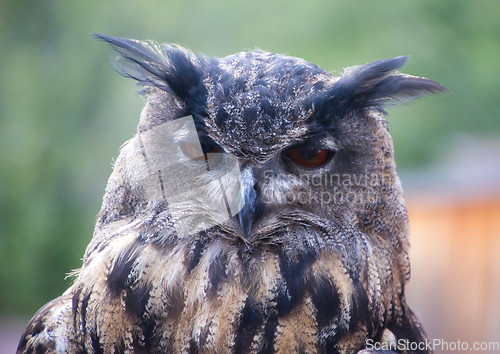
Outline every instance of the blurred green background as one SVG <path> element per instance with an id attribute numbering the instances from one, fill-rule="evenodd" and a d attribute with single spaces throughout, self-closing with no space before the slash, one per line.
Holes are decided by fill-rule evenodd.
<path id="1" fill-rule="evenodd" d="M 85 247 L 90 239 L 113 158 L 117 156 L 121 144 L 134 134 L 143 101 L 137 94 L 134 82 L 121 77 L 107 64 L 114 54 L 108 46 L 92 38 L 92 32 L 177 43 L 210 56 L 225 56 L 238 51 L 257 48 L 303 58 L 335 73 L 340 73 L 344 67 L 406 54 L 412 55 L 403 72 L 429 77 L 445 85 L 450 91 L 438 97 L 428 97 L 404 107 L 390 108 L 388 117 L 395 142 L 398 167 L 403 170 L 431 164 L 443 154 L 457 135 L 500 137 L 500 2 L 480 0 L 362 1 L 229 1 L 81 1 L 53 0 L 25 1 L 3 0 L 0 4 L 0 307 L 0 316 L 29 317 L 44 303 L 62 293 L 71 283 L 64 275 L 80 266 Z"/>

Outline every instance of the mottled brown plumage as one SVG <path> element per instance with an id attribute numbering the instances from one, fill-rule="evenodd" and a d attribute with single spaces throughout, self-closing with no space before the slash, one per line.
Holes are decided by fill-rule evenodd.
<path id="1" fill-rule="evenodd" d="M 300 59 L 258 51 L 241 53 L 221 59 L 198 57 L 181 47 L 103 36 L 122 55 L 117 70 L 141 83 L 147 103 L 141 115 L 137 134 L 123 146 L 110 177 L 93 236 L 72 286 L 61 296 L 48 303 L 32 318 L 20 342 L 18 352 L 185 352 L 282 352 L 330 352 L 353 353 L 365 348 L 368 339 L 387 342 L 403 339 L 422 341 L 426 335 L 405 302 L 404 288 L 410 274 L 408 254 L 408 221 L 401 186 L 396 173 L 392 141 L 383 117 L 385 105 L 408 101 L 427 92 L 439 92 L 444 88 L 433 81 L 395 72 L 406 60 L 402 57 L 347 69 L 340 79 Z M 191 153 L 201 149 L 198 157 Z"/>

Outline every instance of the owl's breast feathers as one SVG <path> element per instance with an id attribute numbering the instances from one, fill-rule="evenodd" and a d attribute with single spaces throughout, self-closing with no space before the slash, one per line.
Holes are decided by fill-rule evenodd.
<path id="1" fill-rule="evenodd" d="M 73 286 L 62 296 L 45 305 L 31 321 L 20 343 L 20 351 L 33 349 L 42 351 L 91 352 L 131 351 L 138 352 L 314 352 L 353 352 L 362 348 L 368 338 L 379 338 L 386 327 L 399 338 L 408 338 L 414 341 L 423 340 L 423 332 L 399 294 L 383 291 L 381 287 L 399 288 L 400 284 L 390 284 L 381 278 L 385 265 L 378 263 L 367 255 L 361 255 L 369 264 L 368 268 L 361 267 L 358 272 L 347 266 L 349 261 L 331 247 L 327 247 L 312 233 L 297 236 L 310 246 L 296 249 L 271 246 L 244 250 L 203 231 L 192 239 L 168 245 L 150 242 L 131 234 L 108 243 L 87 261 Z"/>

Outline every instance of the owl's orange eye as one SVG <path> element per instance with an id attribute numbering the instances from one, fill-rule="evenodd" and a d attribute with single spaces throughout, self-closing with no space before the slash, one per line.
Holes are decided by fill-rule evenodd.
<path id="1" fill-rule="evenodd" d="M 320 149 L 312 147 L 300 147 L 288 150 L 286 154 L 294 163 L 302 167 L 309 168 L 317 168 L 322 166 L 328 162 L 333 153 L 332 151 L 324 149 Z"/>
<path id="2" fill-rule="evenodd" d="M 187 141 L 181 143 L 181 147 L 184 154 L 188 157 L 195 160 L 200 161 L 210 160 L 216 154 L 221 152 L 221 149 L 217 145 L 208 143 L 202 143 L 200 151 L 200 144 L 197 142 L 191 142 Z"/>

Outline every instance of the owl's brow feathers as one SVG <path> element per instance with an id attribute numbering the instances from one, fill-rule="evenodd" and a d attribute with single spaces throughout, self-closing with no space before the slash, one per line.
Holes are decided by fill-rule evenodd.
<path id="1" fill-rule="evenodd" d="M 320 124 L 319 130 L 329 127 L 333 119 L 353 110 L 375 108 L 385 113 L 383 106 L 406 103 L 428 92 L 437 93 L 446 90 L 443 86 L 429 79 L 399 74 L 396 70 L 405 64 L 407 56 L 395 57 L 397 58 L 376 61 L 368 64 L 348 68 L 336 83 L 324 91 L 325 82 L 321 81 L 317 82 L 310 91 L 315 94 L 305 98 L 304 107 L 314 107 L 314 114 L 307 119 L 311 122 L 311 129 L 315 129 Z M 153 41 L 141 41 L 97 34 L 95 36 L 111 44 L 122 56 L 113 65 L 124 76 L 135 79 L 140 84 L 146 86 L 154 86 L 168 92 L 173 93 L 185 103 L 186 107 L 185 115 L 193 115 L 198 128 L 204 131 L 204 124 L 200 116 L 207 116 L 207 90 L 203 83 L 205 71 L 211 71 L 213 76 L 224 76 L 216 60 L 197 55 L 182 47 L 174 45 L 160 45 Z M 270 71 L 269 75 L 276 74 L 293 64 L 297 66 L 290 78 L 298 83 L 291 82 L 286 86 L 293 89 L 301 83 L 299 79 L 306 69 L 303 65 L 298 65 L 295 58 L 291 61 L 283 61 L 284 56 L 279 56 L 283 63 L 281 69 L 279 65 Z M 319 67 L 310 64 L 308 69 L 323 72 Z M 241 80 L 241 86 L 249 85 Z M 254 79 L 254 84 L 263 81 Z M 223 116 L 219 110 L 218 119 Z M 272 54 L 271 59 L 277 56 Z"/>

